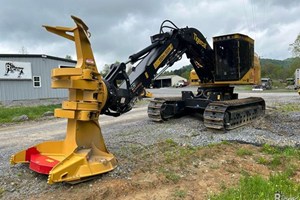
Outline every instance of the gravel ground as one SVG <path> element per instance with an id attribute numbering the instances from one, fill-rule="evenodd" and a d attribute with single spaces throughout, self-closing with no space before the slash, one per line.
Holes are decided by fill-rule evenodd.
<path id="1" fill-rule="evenodd" d="M 300 121 L 300 112 L 281 113 L 276 109 L 280 104 L 296 103 L 300 102 L 300 98 L 297 93 L 257 93 L 242 93 L 239 97 L 256 96 L 261 96 L 266 100 L 267 106 L 267 111 L 264 117 L 243 127 L 227 132 L 208 130 L 204 127 L 203 123 L 199 117 L 195 116 L 187 116 L 167 121 L 163 123 L 156 123 L 148 120 L 146 110 L 147 104 L 143 103 L 130 112 L 117 118 L 105 116 L 101 116 L 100 121 L 102 130 L 108 149 L 118 157 L 118 154 L 123 154 L 126 148 L 152 145 L 170 138 L 175 141 L 183 145 L 205 146 L 206 145 L 223 141 L 237 141 L 243 143 L 248 143 L 256 145 L 267 144 L 279 146 L 300 146 L 300 133 L 299 129 Z M 29 170 L 27 165 L 18 165 L 11 167 L 9 165 L 9 159 L 11 155 L 18 151 L 29 147 L 42 141 L 60 139 L 64 138 L 66 123 L 66 119 L 52 119 L 5 126 L 0 126 L 0 198 L 3 191 L 6 199 L 22 199 L 29 196 L 34 196 L 47 190 L 49 192 L 59 189 L 69 189 L 65 184 L 58 184 L 50 187 L 46 182 L 47 177 L 40 175 Z M 126 176 L 127 172 L 131 172 L 131 167 L 129 163 L 124 164 L 120 162 L 118 168 L 104 176 Z M 164 90 L 153 90 L 154 96 L 159 96 L 154 91 L 162 91 L 167 96 L 173 96 L 177 90 L 173 90 L 168 93 Z"/>

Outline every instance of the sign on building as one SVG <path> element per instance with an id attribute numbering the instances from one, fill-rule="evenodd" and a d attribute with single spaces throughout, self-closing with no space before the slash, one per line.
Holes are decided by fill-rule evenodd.
<path id="1" fill-rule="evenodd" d="M 0 61 L 0 79 L 32 79 L 31 63 L 27 62 L 20 62 L 4 61 Z"/>

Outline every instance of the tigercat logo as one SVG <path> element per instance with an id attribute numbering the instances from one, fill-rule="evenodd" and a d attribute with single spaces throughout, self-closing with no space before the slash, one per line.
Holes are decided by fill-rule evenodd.
<path id="1" fill-rule="evenodd" d="M 194 39 L 196 43 L 196 44 L 200 45 L 204 48 L 206 49 L 207 44 L 202 41 L 197 35 L 198 34 L 194 33 Z"/>
<path id="2" fill-rule="evenodd" d="M 18 72 L 18 78 L 21 78 L 24 73 L 23 69 L 24 71 L 24 68 L 22 67 L 18 67 L 16 66 L 12 63 L 9 62 L 5 64 L 5 72 L 4 76 L 9 76 L 10 73 Z"/>

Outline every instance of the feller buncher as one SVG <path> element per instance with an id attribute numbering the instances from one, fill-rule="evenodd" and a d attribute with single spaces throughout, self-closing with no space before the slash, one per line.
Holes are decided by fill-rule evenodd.
<path id="1" fill-rule="evenodd" d="M 110 65 L 110 71 L 104 79 L 98 71 L 89 40 L 88 26 L 79 18 L 72 16 L 76 26 L 71 28 L 67 27 L 59 27 L 43 26 L 49 31 L 75 42 L 77 57 L 77 63 L 75 68 L 56 68 L 52 70 L 52 88 L 67 88 L 69 92 L 68 100 L 63 102 L 62 109 L 55 109 L 55 116 L 68 119 L 65 139 L 61 141 L 49 141 L 41 143 L 19 152 L 11 157 L 11 164 L 24 163 L 29 163 L 29 168 L 37 172 L 48 175 L 48 184 L 60 182 L 79 182 L 97 175 L 111 171 L 117 167 L 117 161 L 113 154 L 108 152 L 103 139 L 99 123 L 99 115 L 104 114 L 112 116 L 118 116 L 131 110 L 134 103 L 139 96 L 150 83 L 159 69 L 165 66 L 170 66 L 181 58 L 183 54 L 187 55 L 201 80 L 205 84 L 205 88 L 200 88 L 198 96 L 188 96 L 198 101 L 197 97 L 204 97 L 203 101 L 212 113 L 216 113 L 218 126 L 231 120 L 239 121 L 247 117 L 253 119 L 264 111 L 264 101 L 259 98 L 250 98 L 243 100 L 237 100 L 237 95 L 233 93 L 233 88 L 229 87 L 228 83 L 240 83 L 249 84 L 260 80 L 256 76 L 258 69 L 253 64 L 254 57 L 253 48 L 253 40 L 245 35 L 237 34 L 215 37 L 215 50 L 211 49 L 204 37 L 196 28 L 178 28 L 174 25 L 169 32 L 164 32 L 166 22 L 173 23 L 169 21 L 162 23 L 159 33 L 151 37 L 151 45 L 131 56 L 127 62 Z M 126 72 L 126 63 L 136 63 L 140 61 L 129 75 Z M 189 105 L 183 99 L 178 102 L 186 107 Z M 161 112 L 170 108 L 168 101 Z M 224 111 L 224 105 L 231 108 Z M 222 120 L 218 113 L 222 115 Z"/>

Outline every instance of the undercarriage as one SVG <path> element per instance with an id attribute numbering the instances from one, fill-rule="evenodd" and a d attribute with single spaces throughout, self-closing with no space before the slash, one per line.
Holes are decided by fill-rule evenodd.
<path id="1" fill-rule="evenodd" d="M 262 98 L 256 97 L 251 97 L 243 99 L 238 99 L 238 95 L 233 92 L 234 87 L 226 86 L 221 86 L 213 87 L 210 86 L 206 87 L 199 87 L 196 95 L 190 91 L 182 91 L 182 97 L 176 97 L 156 98 L 150 101 L 148 108 L 148 115 L 151 120 L 158 122 L 162 122 L 171 118 L 196 113 L 203 115 L 204 125 L 208 128 L 222 130 L 230 130 L 244 125 L 263 115 L 265 111 L 265 102 Z"/>

